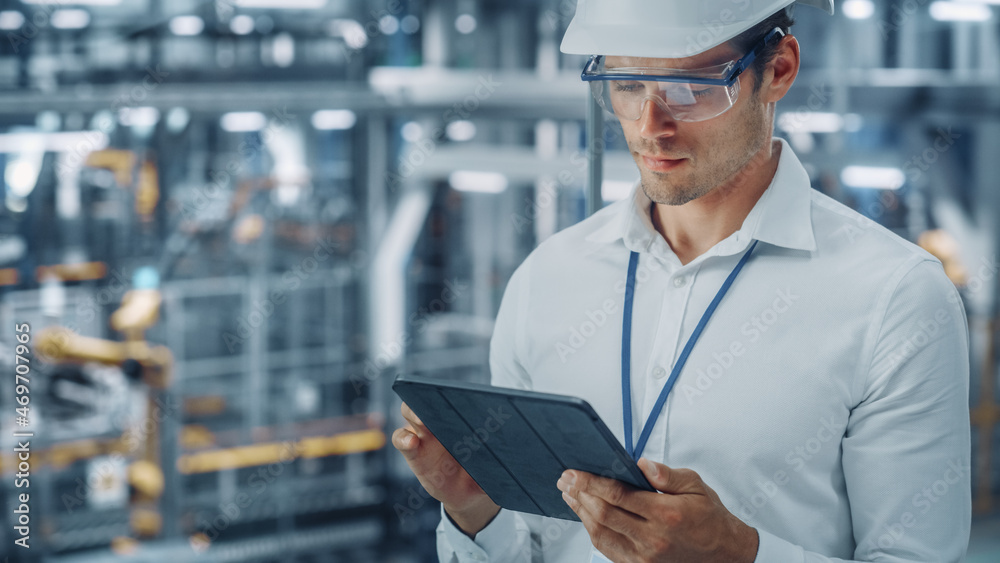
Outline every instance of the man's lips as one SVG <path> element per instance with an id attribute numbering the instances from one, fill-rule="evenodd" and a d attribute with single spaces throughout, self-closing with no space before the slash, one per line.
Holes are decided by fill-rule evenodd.
<path id="1" fill-rule="evenodd" d="M 681 165 L 686 159 L 674 159 L 656 158 L 642 155 L 642 159 L 644 164 L 647 169 L 658 172 L 671 170 Z"/>

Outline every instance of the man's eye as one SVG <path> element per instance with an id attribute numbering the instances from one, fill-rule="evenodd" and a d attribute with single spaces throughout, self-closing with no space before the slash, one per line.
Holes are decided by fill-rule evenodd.
<path id="1" fill-rule="evenodd" d="M 627 93 L 633 93 L 638 91 L 642 88 L 641 84 L 633 82 L 615 82 L 614 87 L 616 92 Z"/>
<path id="2" fill-rule="evenodd" d="M 701 90 L 692 90 L 692 94 L 696 97 L 701 97 L 709 95 L 711 93 L 711 89 L 705 89 Z"/>

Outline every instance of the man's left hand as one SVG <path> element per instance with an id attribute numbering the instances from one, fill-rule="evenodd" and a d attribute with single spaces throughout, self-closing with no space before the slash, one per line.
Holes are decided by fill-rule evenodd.
<path id="1" fill-rule="evenodd" d="M 581 518 L 594 546 L 613 561 L 735 563 L 753 563 L 758 547 L 758 533 L 725 508 L 715 491 L 708 487 L 697 473 L 689 469 L 675 469 L 642 458 L 638 464 L 648 480 L 662 494 L 638 490 L 622 482 L 575 470 L 565 471 L 557 484 L 570 508 Z"/>

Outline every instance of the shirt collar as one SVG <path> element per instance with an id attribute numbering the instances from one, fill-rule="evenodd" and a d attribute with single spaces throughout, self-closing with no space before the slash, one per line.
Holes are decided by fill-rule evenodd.
<path id="1" fill-rule="evenodd" d="M 771 183 L 746 218 L 736 236 L 728 238 L 720 244 L 732 242 L 738 244 L 739 248 L 719 249 L 721 254 L 734 253 L 747 246 L 754 239 L 785 248 L 814 251 L 816 247 L 811 218 L 811 186 L 808 174 L 797 157 L 784 139 L 776 138 L 782 145 L 777 168 Z M 616 209 L 608 221 L 586 237 L 588 241 L 608 243 L 623 240 L 626 247 L 637 252 L 646 251 L 658 241 L 666 243 L 652 225 L 649 213 L 650 201 L 637 181 L 629 197 L 615 205 Z"/>

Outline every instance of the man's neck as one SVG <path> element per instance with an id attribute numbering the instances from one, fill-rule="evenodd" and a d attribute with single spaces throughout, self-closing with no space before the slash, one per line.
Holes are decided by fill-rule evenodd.
<path id="1" fill-rule="evenodd" d="M 697 199 L 680 206 L 674 206 L 652 203 L 651 216 L 654 227 L 664 238 L 683 264 L 687 264 L 738 230 L 756 203 L 766 190 L 775 174 L 781 150 L 780 141 L 775 141 L 764 146 L 742 170 L 726 183 Z"/>

